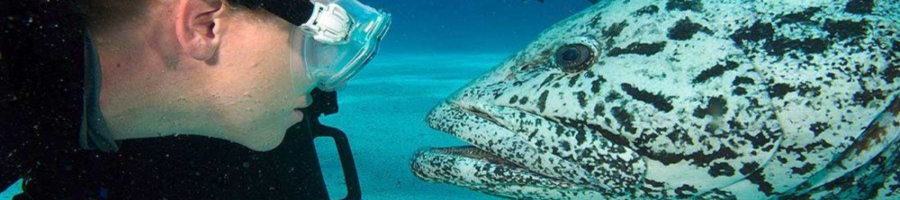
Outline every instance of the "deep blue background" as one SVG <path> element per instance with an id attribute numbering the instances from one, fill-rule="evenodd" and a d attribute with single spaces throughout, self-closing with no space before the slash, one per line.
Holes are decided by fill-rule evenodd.
<path id="1" fill-rule="evenodd" d="M 540 3 L 534 0 L 525 1 L 519 0 L 359 0 L 365 4 L 390 12 L 393 17 L 393 24 L 381 47 L 381 53 L 508 53 L 518 51 L 538 36 L 541 31 L 573 14 L 578 12 L 591 5 L 587 0 L 548 0 L 544 3 Z"/>

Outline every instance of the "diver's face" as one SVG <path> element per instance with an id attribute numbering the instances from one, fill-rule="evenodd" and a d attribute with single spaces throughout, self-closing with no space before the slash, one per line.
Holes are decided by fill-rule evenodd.
<path id="1" fill-rule="evenodd" d="M 270 13 L 263 11 L 230 8 L 204 1 L 182 0 L 173 5 L 160 5 L 162 9 L 150 11 L 150 15 L 159 19 L 149 20 L 131 30 L 113 30 L 109 35 L 95 34 L 103 72 L 103 81 L 100 104 L 114 138 L 123 139 L 156 137 L 179 134 L 200 135 L 232 141 L 254 150 L 263 151 L 275 148 L 280 144 L 288 128 L 303 119 L 295 109 L 308 106 L 307 95 L 295 93 L 292 84 L 304 84 L 304 80 L 291 80 L 290 55 L 296 51 L 290 45 L 292 25 Z M 116 40 L 116 36 L 129 37 L 123 42 Z"/>
<path id="2" fill-rule="evenodd" d="M 299 113 L 294 109 L 308 106 L 305 95 L 298 94 L 293 90 L 292 81 L 305 81 L 303 80 L 291 80 L 289 54 L 296 53 L 290 45 L 291 24 L 267 12 L 244 10 L 222 19 L 223 31 L 221 45 L 218 50 L 217 64 L 213 65 L 205 85 L 199 86 L 211 100 L 209 103 L 216 112 L 218 124 L 222 125 L 229 137 L 240 137 L 239 141 L 243 141 L 252 148 L 261 149 L 273 148 L 277 145 L 288 127 L 301 120 Z"/>

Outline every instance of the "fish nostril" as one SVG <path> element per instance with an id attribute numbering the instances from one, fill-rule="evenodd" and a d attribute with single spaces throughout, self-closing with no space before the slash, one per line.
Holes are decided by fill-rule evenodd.
<path id="1" fill-rule="evenodd" d="M 536 66 L 533 64 L 523 64 L 520 68 L 519 66 L 519 71 L 525 71 L 533 68 Z"/>

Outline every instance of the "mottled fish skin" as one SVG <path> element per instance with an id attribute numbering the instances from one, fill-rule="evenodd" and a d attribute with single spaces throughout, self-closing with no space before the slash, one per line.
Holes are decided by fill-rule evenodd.
<path id="1" fill-rule="evenodd" d="M 523 199 L 900 199 L 900 142 L 896 142 L 900 136 L 900 69 L 900 2 L 867 0 L 757 1 L 733 0 L 613 0 L 600 3 L 551 27 L 526 48 L 445 100 L 429 114 L 427 122 L 434 128 L 456 136 L 511 163 L 498 163 L 423 150 L 412 161 L 414 174 L 426 180 L 457 185 L 498 196 Z M 577 57 L 574 50 L 588 53 L 590 58 L 574 64 L 560 61 Z"/>

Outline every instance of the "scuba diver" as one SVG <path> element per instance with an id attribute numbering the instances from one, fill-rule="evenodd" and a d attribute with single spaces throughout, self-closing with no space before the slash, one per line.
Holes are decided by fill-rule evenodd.
<path id="1" fill-rule="evenodd" d="M 347 139 L 340 130 L 320 124 L 317 117 L 338 112 L 336 91 L 371 60 L 390 24 L 390 15 L 352 0 L 132 0 L 63 0 L 59 1 L 5 1 L 0 4 L 2 30 L 0 34 L 0 169 L 0 187 L 5 188 L 23 178 L 23 193 L 15 196 L 15 200 L 52 199 L 329 199 L 312 139 L 318 137 L 332 137 L 339 148 L 349 199 L 360 199 L 360 189 Z"/>

